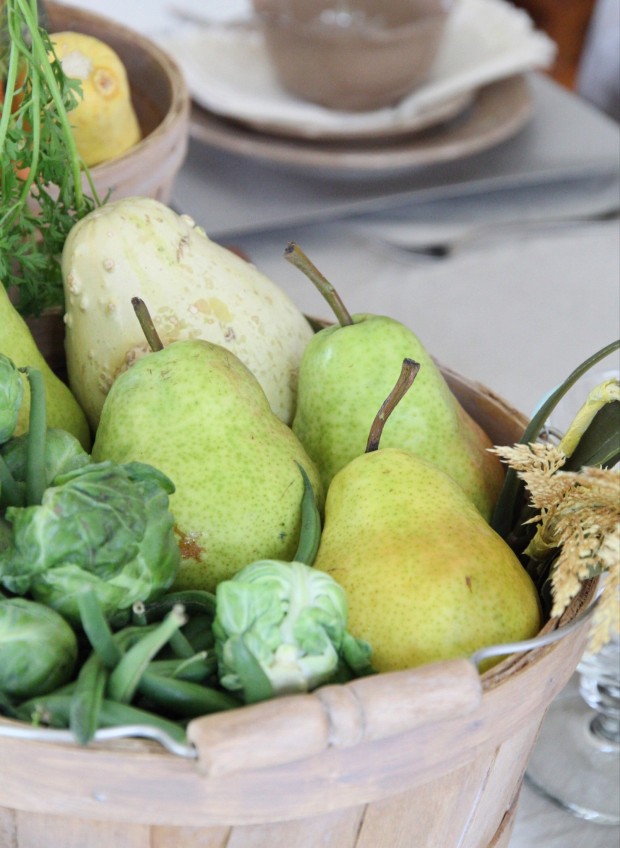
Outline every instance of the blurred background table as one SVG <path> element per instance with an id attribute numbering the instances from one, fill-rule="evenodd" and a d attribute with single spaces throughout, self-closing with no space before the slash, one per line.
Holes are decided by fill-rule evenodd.
<path id="1" fill-rule="evenodd" d="M 620 141 L 619 125 L 571 89 L 576 73 L 570 73 L 570 86 L 558 84 L 561 75 L 532 73 L 527 80 L 532 99 L 532 117 L 516 135 L 487 150 L 451 161 L 389 174 L 337 174 L 267 163 L 195 141 L 177 181 L 172 202 L 176 209 L 191 214 L 213 239 L 242 250 L 260 268 L 282 286 L 308 315 L 331 318 L 317 292 L 281 257 L 287 242 L 294 239 L 337 287 L 352 312 L 384 312 L 410 325 L 443 364 L 485 384 L 526 414 L 584 358 L 619 336 L 620 235 L 618 229 Z M 510 848 L 581 848 L 617 848 L 620 829 L 580 821 L 524 785 Z M 105 13 L 162 41 L 177 19 L 171 16 L 167 3 L 131 4 L 109 0 Z M 233 14 L 246 8 L 245 0 L 211 1 L 209 14 Z M 94 0 L 70 0 L 73 4 L 101 12 Z M 586 23 L 582 21 L 579 37 L 583 42 Z"/>

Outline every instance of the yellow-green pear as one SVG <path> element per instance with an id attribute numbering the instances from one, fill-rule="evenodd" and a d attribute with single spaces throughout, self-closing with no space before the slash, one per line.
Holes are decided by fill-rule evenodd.
<path id="1" fill-rule="evenodd" d="M 541 624 L 539 601 L 535 586 L 511 548 L 493 531 L 458 485 L 439 468 L 407 451 L 394 448 L 382 448 L 355 458 L 334 476 L 326 497 L 324 527 L 314 567 L 330 574 L 345 589 L 349 604 L 349 628 L 354 637 L 368 641 L 372 647 L 373 667 L 380 671 L 398 670 L 448 658 L 467 657 L 481 647 L 534 637 Z"/>
<path id="2" fill-rule="evenodd" d="M 52 370 L 41 353 L 26 322 L 13 305 L 4 286 L 0 283 L 0 352 L 8 356 L 18 368 L 29 366 L 36 368 L 42 373 L 46 391 L 46 410 L 48 427 L 62 429 L 74 435 L 80 442 L 83 448 L 88 451 L 91 444 L 90 430 L 84 413 L 69 388 Z M 30 388 L 26 377 L 23 373 L 24 395 L 17 422 L 15 435 L 20 435 L 29 429 L 30 396 Z"/>
<path id="3" fill-rule="evenodd" d="M 303 466 L 322 506 L 321 486 L 317 470 L 288 425 L 273 413 L 263 389 L 248 368 L 229 349 L 203 340 L 179 340 L 144 356 L 115 380 L 104 403 L 92 454 L 94 461 L 110 459 L 120 463 L 135 461 L 147 462 L 165 473 L 176 486 L 170 500 L 182 557 L 175 589 L 198 588 L 213 591 L 221 580 L 230 578 L 241 568 L 254 561 L 264 559 L 291 560 L 295 554 L 301 530 L 301 506 L 304 484 L 299 465 Z"/>
<path id="4" fill-rule="evenodd" d="M 340 322 L 317 332 L 305 348 L 299 368 L 297 406 L 292 428 L 319 468 L 324 488 L 328 487 L 335 473 L 355 457 L 364 452 L 369 428 L 376 411 L 391 389 L 404 358 L 412 358 L 421 364 L 414 389 L 402 400 L 386 425 L 382 438 L 382 446 L 404 448 L 431 461 L 457 481 L 485 518 L 489 521 L 505 475 L 499 458 L 489 451 L 493 442 L 453 395 L 439 368 L 420 340 L 408 326 L 388 316 L 361 313 L 350 316 L 333 287 L 311 264 L 296 245 L 289 245 L 285 256 L 306 273 L 328 301 Z"/>

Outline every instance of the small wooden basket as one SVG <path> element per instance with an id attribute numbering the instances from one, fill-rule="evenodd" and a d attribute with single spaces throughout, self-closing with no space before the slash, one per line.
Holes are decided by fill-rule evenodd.
<path id="1" fill-rule="evenodd" d="M 181 756 L 148 739 L 128 738 L 96 743 L 89 746 L 11 737 L 7 732 L 25 730 L 25 725 L 0 718 L 0 846 L 8 848 L 346 848 L 506 848 L 525 767 L 547 707 L 573 674 L 585 645 L 587 628 L 580 625 L 551 645 L 508 657 L 481 677 L 468 659 L 442 662 L 406 671 L 383 674 L 197 719 L 189 724 L 187 751 Z M 521 436 L 526 420 L 488 390 L 444 369 L 451 388 L 496 444 L 512 444 Z M 546 631 L 568 623 L 592 600 L 593 589 L 586 587 L 560 621 L 547 622 Z"/>
<path id="2" fill-rule="evenodd" d="M 189 137 L 190 96 L 182 72 L 171 56 L 151 40 L 110 19 L 76 7 L 50 2 L 45 4 L 50 32 L 71 31 L 83 33 L 101 39 L 116 52 L 126 68 L 133 103 L 142 132 L 142 140 L 124 154 L 90 168 L 93 181 L 102 200 L 110 190 L 110 200 L 133 196 L 151 197 L 165 203 L 170 199 L 175 178 L 186 156 Z M 84 179 L 84 190 L 90 194 L 89 184 Z"/>

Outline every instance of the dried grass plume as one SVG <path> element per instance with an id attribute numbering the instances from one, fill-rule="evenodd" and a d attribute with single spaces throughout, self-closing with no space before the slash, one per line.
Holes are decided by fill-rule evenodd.
<path id="1" fill-rule="evenodd" d="M 552 568 L 551 581 L 553 603 L 551 615 L 559 617 L 579 591 L 583 581 L 599 574 L 604 574 L 602 591 L 591 628 L 589 650 L 597 651 L 620 631 L 620 474 L 617 470 L 586 467 L 577 472 L 561 470 L 567 456 L 557 447 L 547 443 L 511 446 L 493 449 L 522 479 L 529 495 L 531 505 L 538 513 L 528 522 L 537 524 L 536 533 L 524 553 L 535 559 L 544 559 L 554 548 L 559 551 Z"/>

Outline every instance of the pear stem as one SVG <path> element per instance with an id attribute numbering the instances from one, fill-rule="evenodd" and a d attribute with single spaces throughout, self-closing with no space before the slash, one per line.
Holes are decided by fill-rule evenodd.
<path id="1" fill-rule="evenodd" d="M 132 297 L 131 301 L 132 305 L 148 344 L 153 352 L 163 350 L 164 346 L 157 332 L 151 316 L 145 303 L 140 297 Z"/>
<path id="2" fill-rule="evenodd" d="M 378 450 L 380 440 L 386 421 L 411 386 L 420 369 L 420 363 L 406 357 L 403 361 L 400 375 L 394 387 L 380 408 L 371 426 L 365 452 L 368 453 Z"/>
<path id="3" fill-rule="evenodd" d="M 290 242 L 284 252 L 284 258 L 304 273 L 320 292 L 331 308 L 338 322 L 342 326 L 352 325 L 354 321 L 333 285 L 327 280 L 295 242 Z"/>

